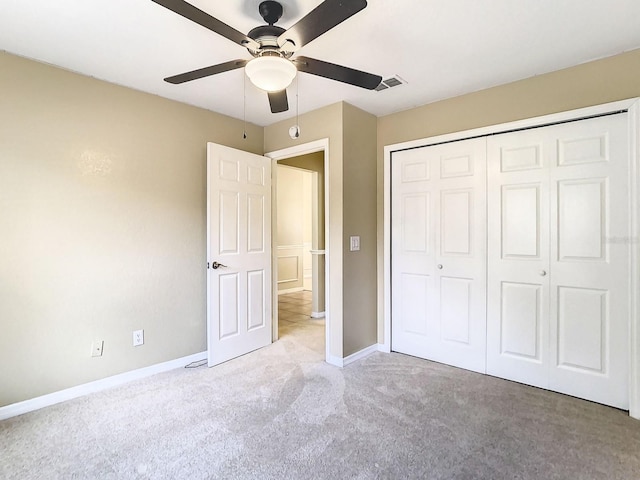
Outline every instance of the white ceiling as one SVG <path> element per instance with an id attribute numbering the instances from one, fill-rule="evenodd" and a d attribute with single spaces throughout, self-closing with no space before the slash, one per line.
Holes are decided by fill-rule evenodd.
<path id="1" fill-rule="evenodd" d="M 403 77 L 409 84 L 381 92 L 369 91 L 307 74 L 299 74 L 299 109 L 301 113 L 343 100 L 378 116 L 628 51 L 640 47 L 640 0 L 370 0 L 367 8 L 301 49 L 300 54 L 382 75 Z M 179 85 L 163 82 L 164 77 L 235 59 L 250 59 L 244 48 L 148 0 L 0 0 L 0 49 L 111 82 L 205 108 L 238 118 L 243 118 L 243 70 L 237 70 Z M 258 13 L 259 0 L 191 0 L 192 4 L 244 33 L 263 22 Z M 266 95 L 246 82 L 246 119 L 262 126 L 295 116 L 295 83 L 289 90 L 289 112 L 270 114 Z M 318 0 L 282 0 L 284 14 L 278 25 L 287 28 L 322 1 Z"/>

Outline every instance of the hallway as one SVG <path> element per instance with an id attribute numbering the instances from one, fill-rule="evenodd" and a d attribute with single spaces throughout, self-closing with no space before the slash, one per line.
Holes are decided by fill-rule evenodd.
<path id="1" fill-rule="evenodd" d="M 305 333 L 299 337 L 299 341 L 322 354 L 325 350 L 325 318 L 316 319 L 311 317 L 312 305 L 312 292 L 307 290 L 298 292 L 278 295 L 278 326 L 279 338 L 282 339 L 296 333 Z"/>

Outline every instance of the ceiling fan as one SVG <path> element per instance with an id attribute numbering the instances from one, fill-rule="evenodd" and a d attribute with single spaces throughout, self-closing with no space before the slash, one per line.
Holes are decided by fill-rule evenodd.
<path id="1" fill-rule="evenodd" d="M 259 6 L 259 13 L 267 24 L 255 27 L 246 35 L 233 28 L 183 0 L 151 0 L 156 3 L 246 48 L 253 58 L 249 60 L 234 60 L 165 78 L 168 83 L 178 84 L 244 67 L 247 75 L 253 84 L 267 92 L 272 113 L 288 111 L 288 103 L 286 89 L 294 79 L 298 71 L 308 73 L 371 90 L 376 88 L 382 80 L 380 76 L 304 56 L 291 57 L 302 47 L 363 9 L 367 6 L 366 0 L 326 0 L 287 30 L 275 25 L 283 13 L 283 7 L 279 2 L 272 0 L 263 1 Z"/>

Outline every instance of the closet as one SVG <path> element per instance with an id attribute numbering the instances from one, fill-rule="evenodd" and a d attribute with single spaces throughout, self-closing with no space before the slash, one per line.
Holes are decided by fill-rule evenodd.
<path id="1" fill-rule="evenodd" d="M 628 408 L 629 235 L 628 148 L 626 113 L 494 136 L 487 138 L 488 170 L 488 280 L 487 373 L 622 408 Z"/>
<path id="2" fill-rule="evenodd" d="M 400 352 L 564 393 L 622 408 L 629 409 L 629 361 L 628 340 L 630 295 L 629 162 L 628 120 L 626 112 L 393 152 L 391 156 L 391 350 Z"/>
<path id="3" fill-rule="evenodd" d="M 486 340 L 486 141 L 482 138 L 429 147 L 394 152 L 392 160 L 392 260 L 393 264 L 392 287 L 392 337 L 393 350 L 485 373 Z"/>

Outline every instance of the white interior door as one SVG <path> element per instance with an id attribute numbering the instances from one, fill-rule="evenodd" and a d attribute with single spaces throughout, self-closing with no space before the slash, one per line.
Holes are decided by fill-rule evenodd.
<path id="1" fill-rule="evenodd" d="M 628 410 L 629 406 L 628 384 L 630 231 L 629 226 L 629 170 L 627 114 L 621 114 L 557 126 L 552 129 L 554 147 L 550 154 L 550 180 L 553 192 L 550 198 L 551 245 L 550 256 L 550 354 L 552 359 L 549 381 L 550 389 Z"/>
<path id="2" fill-rule="evenodd" d="M 552 145 L 544 141 L 544 129 L 533 129 L 515 133 L 491 136 L 487 140 L 488 176 L 488 288 L 487 321 L 487 372 L 496 376 L 548 389 L 549 355 L 549 239 L 549 181 L 548 158 L 543 155 Z"/>
<path id="3" fill-rule="evenodd" d="M 207 183 L 208 239 L 207 312 L 208 364 L 212 366 L 270 344 L 272 339 L 271 210 L 271 162 L 268 158 L 208 142 L 207 149 Z"/>
<path id="4" fill-rule="evenodd" d="M 487 345 L 487 373 L 622 408 L 628 408 L 629 242 L 628 211 L 628 151 L 626 115 L 616 115 L 489 137 L 488 142 L 489 174 L 489 255 Z"/>
<path id="5" fill-rule="evenodd" d="M 486 150 L 484 139 L 473 139 L 441 145 L 396 152 L 392 155 L 392 350 L 480 372 L 485 372 L 486 328 Z"/>

